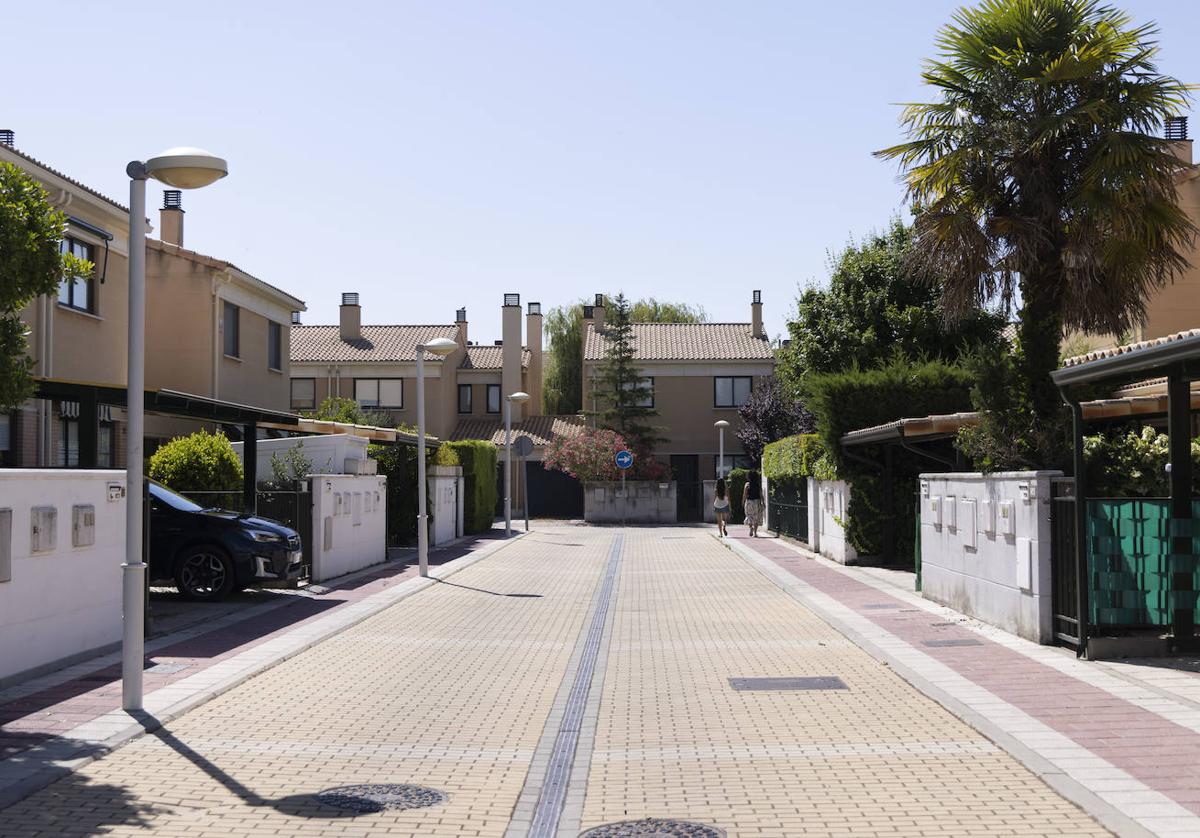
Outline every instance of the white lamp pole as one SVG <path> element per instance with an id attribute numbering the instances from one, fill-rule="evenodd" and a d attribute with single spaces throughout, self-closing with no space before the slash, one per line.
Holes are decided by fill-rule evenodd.
<path id="1" fill-rule="evenodd" d="M 724 450 L 724 433 L 726 428 L 729 427 L 729 422 L 723 419 L 715 422 L 713 426 L 719 429 L 719 456 L 717 472 L 717 478 L 723 477 L 725 473 Z"/>
<path id="2" fill-rule="evenodd" d="M 512 455 L 511 432 L 511 403 L 524 403 L 530 399 L 530 395 L 522 391 L 518 391 L 507 396 L 505 400 L 505 497 L 504 501 L 505 519 L 505 531 L 506 537 L 511 537 L 512 533 L 511 524 L 511 465 Z"/>
<path id="3" fill-rule="evenodd" d="M 127 167 L 130 184 L 127 379 L 127 428 L 126 553 L 122 571 L 123 636 L 122 641 L 122 707 L 126 710 L 141 710 L 143 705 L 143 677 L 146 566 L 143 553 L 143 506 L 144 476 L 143 472 L 145 331 L 144 326 L 145 295 L 146 179 L 153 178 L 173 187 L 191 189 L 207 186 L 228 174 L 226 161 L 200 149 L 176 147 L 148 160 L 130 162 Z"/>
<path id="4" fill-rule="evenodd" d="M 437 338 L 416 347 L 416 380 L 418 431 L 418 468 L 417 483 L 418 506 L 417 525 L 419 576 L 428 577 L 428 548 L 426 472 L 424 392 L 424 354 L 428 352 L 443 357 L 454 351 L 458 345 L 455 341 L 445 338 Z"/>

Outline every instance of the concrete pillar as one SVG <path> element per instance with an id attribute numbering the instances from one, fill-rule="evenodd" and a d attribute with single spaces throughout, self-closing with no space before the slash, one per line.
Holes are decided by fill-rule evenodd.
<path id="1" fill-rule="evenodd" d="M 521 390 L 522 326 L 519 294 L 505 294 L 502 312 L 502 365 L 501 410 L 505 399 L 511 394 Z M 513 402 L 512 409 L 512 422 L 520 422 L 523 416 L 522 405 Z"/>

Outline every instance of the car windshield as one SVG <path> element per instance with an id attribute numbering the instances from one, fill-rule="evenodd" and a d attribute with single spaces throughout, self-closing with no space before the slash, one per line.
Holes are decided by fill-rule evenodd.
<path id="1" fill-rule="evenodd" d="M 148 482 L 149 493 L 156 499 L 168 505 L 177 510 L 187 512 L 197 512 L 202 511 L 203 507 L 157 483 Z"/>

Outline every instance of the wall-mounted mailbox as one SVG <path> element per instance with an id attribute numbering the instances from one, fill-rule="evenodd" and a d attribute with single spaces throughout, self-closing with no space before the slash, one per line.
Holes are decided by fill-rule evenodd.
<path id="1" fill-rule="evenodd" d="M 981 499 L 979 511 L 980 519 L 980 530 L 986 534 L 994 535 L 996 530 L 995 518 L 996 506 L 995 502 L 990 499 Z"/>
<path id="2" fill-rule="evenodd" d="M 962 524 L 959 530 L 961 534 L 964 548 L 976 549 L 977 527 L 977 504 L 976 499 L 968 498 L 963 500 L 962 519 Z"/>
<path id="3" fill-rule="evenodd" d="M 956 496 L 945 496 L 943 516 L 943 521 L 946 526 L 950 528 L 957 528 L 957 500 Z"/>
<path id="4" fill-rule="evenodd" d="M 1011 536 L 1015 535 L 1015 506 L 1013 501 L 1009 500 L 999 502 L 997 513 L 997 530 L 1000 535 Z"/>
<path id="5" fill-rule="evenodd" d="M 12 509 L 0 509 L 0 583 L 11 581 L 12 575 L 12 563 L 11 559 L 12 551 Z"/>
<path id="6" fill-rule="evenodd" d="M 1016 574 L 1017 587 L 1024 591 L 1032 591 L 1033 565 L 1032 540 L 1028 538 L 1017 538 L 1016 543 L 1016 559 L 1017 563 Z"/>
<path id="7" fill-rule="evenodd" d="M 57 515 L 57 508 L 49 505 L 31 508 L 31 552 L 35 553 L 53 551 L 56 547 Z"/>
<path id="8" fill-rule="evenodd" d="M 72 506 L 72 546 L 77 547 L 90 546 L 95 544 L 95 509 L 93 505 L 77 505 Z"/>
<path id="9" fill-rule="evenodd" d="M 941 496 L 934 496 L 930 498 L 930 506 L 931 520 L 934 526 L 938 527 L 942 526 L 943 517 L 942 512 L 943 500 Z"/>
<path id="10" fill-rule="evenodd" d="M 107 484 L 107 500 L 110 502 L 117 502 L 126 496 L 126 490 L 123 484 L 113 482 Z"/>

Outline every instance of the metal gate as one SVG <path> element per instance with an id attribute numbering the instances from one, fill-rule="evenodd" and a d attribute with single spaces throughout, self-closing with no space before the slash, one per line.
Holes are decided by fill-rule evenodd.
<path id="1" fill-rule="evenodd" d="M 673 479 L 676 483 L 677 522 L 697 522 L 703 519 L 702 485 L 699 474 L 699 455 L 670 455 L 670 466 Z"/>
<path id="2" fill-rule="evenodd" d="M 769 528 L 777 535 L 785 535 L 807 543 L 809 537 L 808 526 L 808 483 L 807 478 L 779 481 L 768 481 L 768 514 Z"/>
<path id="3" fill-rule="evenodd" d="M 304 491 L 266 491 L 260 490 L 257 494 L 257 514 L 262 517 L 273 519 L 297 531 L 301 537 L 303 555 L 300 579 L 311 579 L 313 548 L 312 495 L 307 485 L 303 485 Z"/>
<path id="4" fill-rule="evenodd" d="M 1052 575 L 1052 599 L 1053 635 L 1058 642 L 1074 647 L 1079 645 L 1078 582 L 1076 568 L 1075 509 L 1074 482 L 1073 478 L 1061 478 L 1051 481 Z"/>

